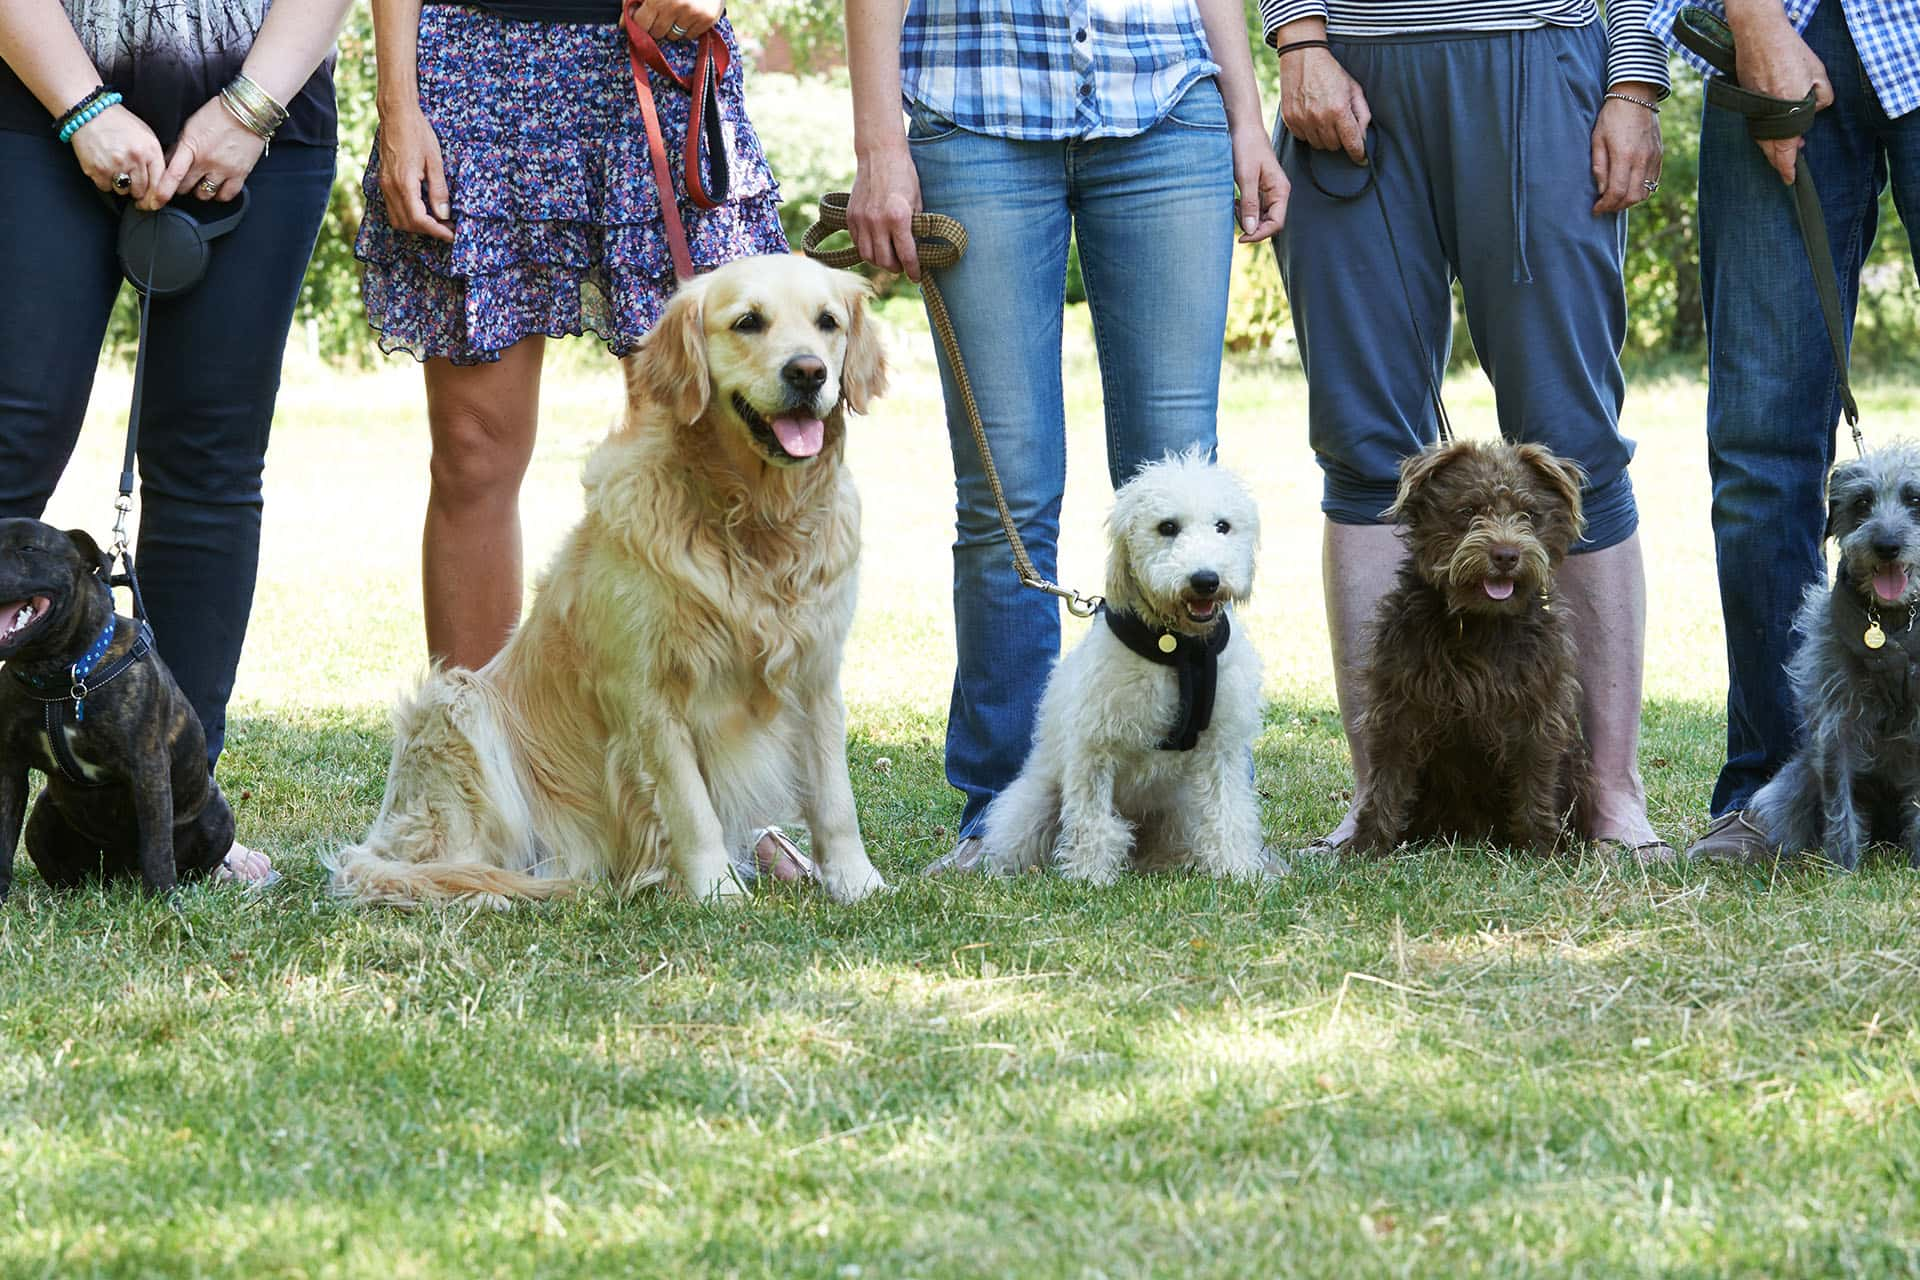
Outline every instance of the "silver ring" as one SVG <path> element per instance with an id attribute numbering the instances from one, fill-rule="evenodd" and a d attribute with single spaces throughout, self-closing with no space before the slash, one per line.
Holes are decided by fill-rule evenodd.
<path id="1" fill-rule="evenodd" d="M 1653 179 L 1643 179 L 1643 185 L 1649 195 L 1654 194 L 1659 189 L 1660 185 L 1659 180 Z"/>
<path id="2" fill-rule="evenodd" d="M 132 175 L 124 171 L 116 174 L 112 180 L 112 187 L 116 192 L 125 193 L 130 189 L 132 182 Z"/>
<path id="3" fill-rule="evenodd" d="M 673 39 L 684 39 L 688 34 L 687 30 L 683 25 L 676 22 L 671 25 L 669 29 L 669 37 Z"/>

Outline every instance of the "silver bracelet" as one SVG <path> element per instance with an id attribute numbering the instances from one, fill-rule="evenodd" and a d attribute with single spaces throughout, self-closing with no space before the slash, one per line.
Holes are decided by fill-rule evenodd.
<path id="1" fill-rule="evenodd" d="M 1630 95 L 1618 92 L 1609 91 L 1604 94 L 1603 101 L 1608 99 L 1624 101 L 1643 108 L 1658 116 L 1662 109 L 1657 103 Z"/>

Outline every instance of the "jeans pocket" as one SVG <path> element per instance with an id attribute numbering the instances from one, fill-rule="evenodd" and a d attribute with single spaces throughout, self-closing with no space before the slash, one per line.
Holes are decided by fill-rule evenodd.
<path id="1" fill-rule="evenodd" d="M 906 107 L 907 117 L 907 139 L 910 144 L 934 143 L 949 138 L 960 131 L 960 126 L 951 119 L 916 102 L 909 102 Z"/>
<path id="2" fill-rule="evenodd" d="M 1226 132 L 1228 125 L 1223 99 L 1215 79 L 1210 76 L 1195 82 L 1165 114 L 1164 120 L 1190 128 Z"/>

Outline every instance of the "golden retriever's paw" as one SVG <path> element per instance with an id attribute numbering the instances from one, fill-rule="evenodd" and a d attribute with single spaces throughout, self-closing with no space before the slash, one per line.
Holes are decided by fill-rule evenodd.
<path id="1" fill-rule="evenodd" d="M 889 887 L 880 874 L 870 863 L 864 861 L 858 866 L 820 867 L 820 883 L 831 899 L 839 904 L 850 904 L 878 892 L 888 891 Z"/>

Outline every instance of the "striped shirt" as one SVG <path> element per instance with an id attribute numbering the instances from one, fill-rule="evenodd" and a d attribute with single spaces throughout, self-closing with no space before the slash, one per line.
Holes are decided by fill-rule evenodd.
<path id="1" fill-rule="evenodd" d="M 901 36 L 902 97 L 975 133 L 1028 141 L 1132 136 L 1155 125 L 1196 81 L 1217 73 L 1194 0 L 910 0 Z"/>
<path id="2" fill-rule="evenodd" d="M 1920 0 L 1841 0 L 1846 23 L 1867 76 L 1885 113 L 1895 119 L 1920 107 Z M 1648 19 L 1651 30 L 1669 38 L 1673 21 L 1686 3 L 1698 3 L 1719 13 L 1723 6 L 1701 0 L 1657 0 Z M 1784 0 L 1785 13 L 1796 29 L 1803 32 L 1820 0 Z M 1697 68 L 1710 73 L 1710 69 L 1694 55 L 1682 49 L 1682 57 Z"/>
<path id="3" fill-rule="evenodd" d="M 1600 16 L 1595 0 L 1261 0 L 1262 26 L 1269 44 L 1277 44 L 1276 31 L 1281 25 L 1304 18 L 1325 17 L 1330 38 L 1357 38 L 1437 32 L 1530 30 L 1548 26 L 1579 27 L 1596 21 Z M 1647 28 L 1648 12 L 1655 0 L 1611 0 L 1605 13 L 1608 36 L 1607 85 L 1638 82 L 1659 86 L 1663 98 L 1670 84 L 1665 47 Z"/>

